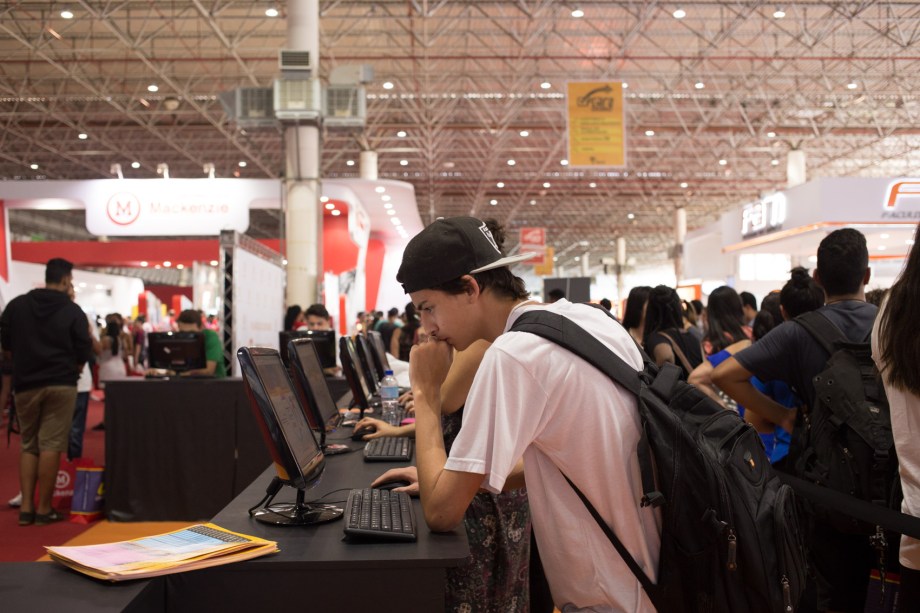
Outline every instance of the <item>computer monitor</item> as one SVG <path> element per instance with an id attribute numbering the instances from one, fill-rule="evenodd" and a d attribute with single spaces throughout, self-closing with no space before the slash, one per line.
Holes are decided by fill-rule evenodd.
<path id="1" fill-rule="evenodd" d="M 287 349 L 290 341 L 299 338 L 312 338 L 315 342 L 315 346 L 322 368 L 336 368 L 337 364 L 336 353 L 336 334 L 334 330 L 317 330 L 299 329 L 301 330 L 279 332 L 279 351 L 285 366 L 290 366 L 289 355 Z"/>
<path id="2" fill-rule="evenodd" d="M 368 331 L 368 338 L 370 342 L 370 345 L 373 350 L 373 356 L 377 365 L 378 371 L 382 373 L 391 369 L 389 363 L 385 346 L 381 332 L 375 331 Z M 381 373 L 381 380 L 383 376 Z"/>
<path id="3" fill-rule="evenodd" d="M 170 370 L 176 372 L 181 372 L 205 368 L 207 365 L 204 334 L 200 332 L 173 332 L 152 332 L 148 334 L 149 364 L 151 368 Z"/>
<path id="4" fill-rule="evenodd" d="M 237 353 L 252 411 L 262 431 L 264 439 L 272 457 L 279 482 L 297 489 L 297 502 L 267 505 L 255 512 L 255 518 L 265 523 L 284 525 L 304 525 L 332 520 L 342 515 L 342 510 L 334 507 L 304 503 L 304 492 L 319 480 L 325 467 L 325 460 L 321 449 L 315 438 L 278 352 L 272 348 L 242 347 Z M 271 500 L 280 488 L 273 483 L 270 492 Z"/>
<path id="5" fill-rule="evenodd" d="M 340 347 L 340 353 L 343 372 L 351 390 L 354 404 L 360 408 L 362 413 L 370 407 L 370 400 L 372 395 L 363 376 L 360 372 L 359 362 L 352 337 L 344 336 L 339 339 Z"/>
<path id="6" fill-rule="evenodd" d="M 325 448 L 325 440 L 326 426 L 335 421 L 339 416 L 338 408 L 326 382 L 314 340 L 305 338 L 291 340 L 287 347 L 290 359 L 292 379 L 301 398 L 301 403 L 306 411 L 306 415 L 313 430 L 320 432 L 320 441 L 321 447 Z"/>
<path id="7" fill-rule="evenodd" d="M 382 378 L 382 374 L 378 377 L 369 346 L 369 343 L 363 335 L 358 335 L 355 340 L 356 351 L 359 359 L 358 368 L 364 376 L 368 387 L 372 395 L 377 394 L 379 389 L 379 383 Z"/>

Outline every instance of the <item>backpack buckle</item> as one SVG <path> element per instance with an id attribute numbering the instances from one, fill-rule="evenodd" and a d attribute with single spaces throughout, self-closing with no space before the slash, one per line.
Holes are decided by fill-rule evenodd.
<path id="1" fill-rule="evenodd" d="M 646 507 L 650 506 L 654 508 L 662 506 L 665 502 L 665 498 L 661 492 L 655 491 L 643 495 L 640 504 L 641 507 Z"/>

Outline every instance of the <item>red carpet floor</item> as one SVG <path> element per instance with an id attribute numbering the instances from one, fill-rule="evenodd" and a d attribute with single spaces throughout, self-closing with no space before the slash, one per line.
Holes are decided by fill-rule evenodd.
<path id="1" fill-rule="evenodd" d="M 20 443 L 18 435 L 13 435 L 8 447 L 6 443 L 6 426 L 4 422 L 0 439 L 0 561 L 34 561 L 45 554 L 44 545 L 62 545 L 93 525 L 76 524 L 65 521 L 45 526 L 33 526 L 19 527 L 18 522 L 18 509 L 9 507 L 7 501 L 19 492 L 19 478 L 18 474 Z M 90 399 L 86 432 L 84 440 L 84 457 L 92 458 L 98 466 L 104 465 L 105 455 L 104 451 L 105 431 L 93 431 L 91 427 L 101 422 L 103 417 L 103 402 Z"/>

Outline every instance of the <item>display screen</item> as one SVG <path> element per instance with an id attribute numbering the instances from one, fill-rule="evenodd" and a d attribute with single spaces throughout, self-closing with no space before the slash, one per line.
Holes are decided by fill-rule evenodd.
<path id="1" fill-rule="evenodd" d="M 331 394 L 315 350 L 315 341 L 299 340 L 288 345 L 295 351 L 296 357 L 294 365 L 298 370 L 298 375 L 302 372 L 308 388 L 304 390 L 308 396 L 307 399 L 317 412 L 320 419 L 319 427 L 323 427 L 331 420 L 338 415 L 338 409 Z"/>
<path id="2" fill-rule="evenodd" d="M 164 369 L 179 372 L 205 368 L 207 364 L 205 352 L 204 334 L 200 332 L 153 332 L 148 334 L 149 356 L 149 364 L 151 368 Z"/>

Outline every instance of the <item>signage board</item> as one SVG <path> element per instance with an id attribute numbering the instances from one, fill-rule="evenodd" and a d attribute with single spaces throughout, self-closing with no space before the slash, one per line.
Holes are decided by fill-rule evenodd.
<path id="1" fill-rule="evenodd" d="M 521 227 L 520 232 L 519 249 L 520 253 L 534 253 L 534 256 L 525 262 L 534 265 L 543 265 L 545 258 L 546 229 L 542 227 Z"/>
<path id="2" fill-rule="evenodd" d="M 767 233 L 781 228 L 786 218 L 787 200 L 786 195 L 782 193 L 776 193 L 743 206 L 741 214 L 741 236 L 745 238 L 751 236 Z"/>
<path id="3" fill-rule="evenodd" d="M 567 121 L 568 162 L 571 167 L 622 167 L 626 165 L 624 97 L 621 82 L 568 82 L 567 87 L 566 117 Z"/>

